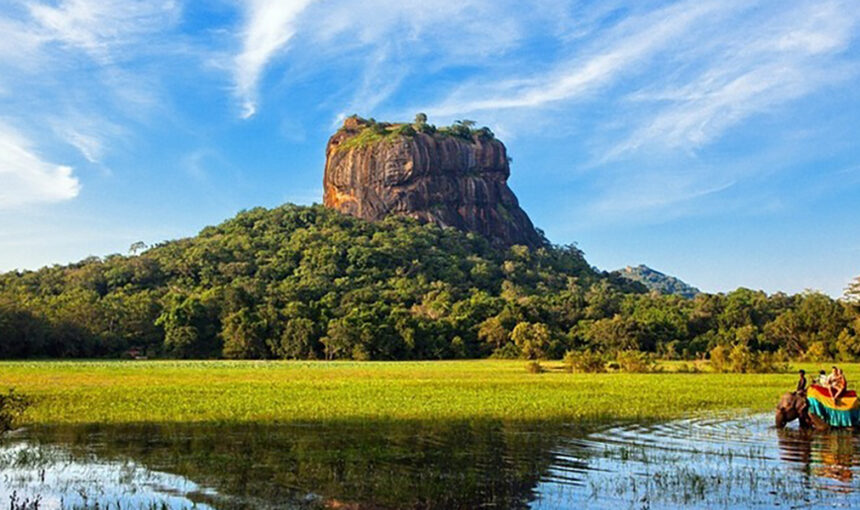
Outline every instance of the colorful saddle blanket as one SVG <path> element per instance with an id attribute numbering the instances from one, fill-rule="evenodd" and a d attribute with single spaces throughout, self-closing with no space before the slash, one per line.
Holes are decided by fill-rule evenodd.
<path id="1" fill-rule="evenodd" d="M 811 385 L 807 392 L 807 397 L 809 404 L 809 412 L 821 418 L 825 421 L 832 427 L 851 427 L 860 425 L 860 402 L 855 391 L 846 391 L 839 398 L 838 404 L 834 402 L 829 389 L 818 385 Z"/>

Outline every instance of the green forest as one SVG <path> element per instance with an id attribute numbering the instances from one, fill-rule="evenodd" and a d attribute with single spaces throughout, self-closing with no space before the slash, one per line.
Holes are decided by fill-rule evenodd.
<path id="1" fill-rule="evenodd" d="M 569 350 L 605 353 L 638 350 L 669 359 L 699 359 L 715 348 L 743 345 L 751 351 L 774 353 L 789 359 L 860 359 L 860 280 L 854 282 L 843 300 L 835 300 L 821 293 L 772 294 L 741 288 L 727 294 L 697 294 L 693 299 L 647 291 L 643 285 L 591 267 L 576 246 L 550 246 L 534 250 L 519 246 L 497 248 L 479 236 L 397 217 L 371 224 L 318 206 L 287 205 L 269 210 L 257 207 L 190 238 L 166 242 L 150 247 L 134 246 L 131 254 L 89 258 L 74 264 L 0 275 L 0 358 L 73 358 L 122 357 L 136 352 L 151 357 L 180 358 L 389 360 L 497 357 L 560 358 Z"/>

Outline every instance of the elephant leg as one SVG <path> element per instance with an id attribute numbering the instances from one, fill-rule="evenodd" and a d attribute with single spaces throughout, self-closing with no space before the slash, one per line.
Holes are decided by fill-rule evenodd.
<path id="1" fill-rule="evenodd" d="M 812 414 L 808 414 L 809 419 L 812 426 L 815 430 L 822 431 L 826 431 L 830 429 L 830 425 L 825 421 L 819 417 Z"/>

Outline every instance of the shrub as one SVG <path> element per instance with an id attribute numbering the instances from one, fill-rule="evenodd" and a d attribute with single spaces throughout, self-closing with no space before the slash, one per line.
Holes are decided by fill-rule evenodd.
<path id="1" fill-rule="evenodd" d="M 763 373 L 784 372 L 788 370 L 789 365 L 783 358 L 783 353 L 752 352 L 746 344 L 738 343 L 730 348 L 724 345 L 719 345 L 710 351 L 710 364 L 713 370 L 717 372 L 752 373 Z"/>
<path id="2" fill-rule="evenodd" d="M 845 362 L 851 362 L 855 360 L 857 354 L 860 349 L 860 338 L 850 333 L 848 329 L 845 329 L 840 332 L 836 342 L 837 356 L 838 361 Z"/>
<path id="3" fill-rule="evenodd" d="M 363 344 L 358 344 L 353 347 L 352 352 L 352 359 L 356 361 L 368 361 L 372 359 L 371 355 Z"/>
<path id="4" fill-rule="evenodd" d="M 415 136 L 416 132 L 412 125 L 406 124 L 402 125 L 393 130 L 395 134 L 403 136 Z"/>
<path id="5" fill-rule="evenodd" d="M 728 359 L 729 349 L 724 345 L 720 344 L 709 351 L 710 363 L 713 370 L 717 372 L 723 372 L 728 371 Z"/>
<path id="6" fill-rule="evenodd" d="M 687 363 L 682 363 L 678 365 L 677 372 L 680 373 L 700 373 L 700 370 L 694 362 L 692 365 Z"/>
<path id="7" fill-rule="evenodd" d="M 485 126 L 481 128 L 474 131 L 475 134 L 478 138 L 487 140 L 491 140 L 495 138 L 494 134 L 489 127 Z"/>
<path id="8" fill-rule="evenodd" d="M 804 355 L 804 360 L 816 362 L 826 361 L 830 359 L 830 354 L 826 344 L 822 341 L 815 341 L 810 344 Z"/>
<path id="9" fill-rule="evenodd" d="M 426 124 L 422 124 L 419 126 L 415 126 L 415 128 L 418 132 L 428 134 L 432 134 L 436 133 L 437 129 L 435 125 L 424 123 Z"/>
<path id="10" fill-rule="evenodd" d="M 756 357 L 745 343 L 737 343 L 731 350 L 729 354 L 729 367 L 732 372 L 742 373 L 751 372 L 756 364 Z"/>
<path id="11" fill-rule="evenodd" d="M 521 351 L 522 355 L 528 359 L 544 358 L 548 349 L 551 338 L 549 329 L 544 323 L 536 323 L 520 322 L 514 328 L 511 334 L 511 338 Z"/>
<path id="12" fill-rule="evenodd" d="M 491 357 L 497 359 L 516 359 L 520 357 L 521 353 L 520 349 L 514 344 L 510 342 L 494 350 Z"/>
<path id="13" fill-rule="evenodd" d="M 545 370 L 538 361 L 531 361 L 526 364 L 526 368 L 527 372 L 535 374 L 543 373 Z"/>
<path id="14" fill-rule="evenodd" d="M 568 351 L 563 358 L 563 362 L 568 372 L 593 373 L 605 372 L 606 359 L 604 355 L 588 350 L 582 351 Z"/>
<path id="15" fill-rule="evenodd" d="M 650 373 L 658 371 L 658 367 L 657 362 L 653 354 L 632 350 L 627 351 L 619 351 L 616 356 L 616 361 L 621 371 L 631 373 Z"/>
<path id="16" fill-rule="evenodd" d="M 759 373 L 777 373 L 788 372 L 789 368 L 789 363 L 779 355 L 780 353 L 759 352 L 756 357 L 756 364 L 753 371 Z"/>
<path id="17" fill-rule="evenodd" d="M 15 393 L 11 388 L 7 394 L 0 394 L 0 432 L 12 430 L 31 403 L 30 399 L 23 395 Z"/>

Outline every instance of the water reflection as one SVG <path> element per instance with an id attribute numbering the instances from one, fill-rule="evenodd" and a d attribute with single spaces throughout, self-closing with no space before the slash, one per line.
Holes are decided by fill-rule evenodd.
<path id="1" fill-rule="evenodd" d="M 700 417 L 658 424 L 634 424 L 606 427 L 582 437 L 560 436 L 550 468 L 535 490 L 539 495 L 532 506 L 536 508 L 716 508 L 772 508 L 781 506 L 809 508 L 860 508 L 860 495 L 856 477 L 858 466 L 856 453 L 858 438 L 848 431 L 837 431 L 827 434 L 774 429 L 769 414 L 749 417 L 727 416 Z"/>
<path id="2" fill-rule="evenodd" d="M 784 460 L 795 464 L 798 469 L 818 477 L 827 478 L 841 482 L 842 485 L 830 485 L 833 489 L 842 492 L 849 492 L 853 490 L 852 483 L 855 477 L 855 470 L 858 466 L 856 451 L 860 443 L 860 439 L 851 430 L 833 430 L 825 432 L 820 432 L 809 430 L 786 430 L 778 431 L 780 457 Z"/>
<path id="3" fill-rule="evenodd" d="M 860 507 L 856 474 L 858 438 L 845 430 L 825 434 L 793 430 L 775 431 L 768 415 L 742 418 L 714 416 L 656 424 L 623 424 L 584 431 L 576 427 L 482 422 L 246 425 L 236 426 L 198 424 L 43 428 L 19 432 L 0 441 L 0 506 L 15 491 L 21 497 L 42 496 L 41 509 L 62 508 L 145 508 L 255 509 L 260 508 L 571 508 L 770 507 L 787 504 L 807 508 Z"/>
<path id="4" fill-rule="evenodd" d="M 60 428 L 32 430 L 9 440 L 15 448 L 41 452 L 26 469 L 30 473 L 41 470 L 69 475 L 69 458 L 91 466 L 91 480 L 117 480 L 115 466 L 133 463 L 132 482 L 117 490 L 150 490 L 156 485 L 142 482 L 144 465 L 149 473 L 172 473 L 177 477 L 174 483 L 160 483 L 188 500 L 225 508 L 331 507 L 336 508 L 474 508 L 480 505 L 490 508 L 525 508 L 535 496 L 533 489 L 551 461 L 552 434 L 541 432 L 541 428 L 497 423 L 389 424 L 339 424 L 214 426 L 210 425 Z M 21 462 L 2 464 L 2 474 L 25 472 Z M 110 501 L 117 489 L 100 504 Z M 194 480 L 193 488 L 185 484 Z"/>

